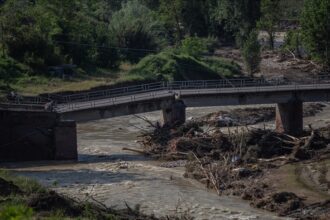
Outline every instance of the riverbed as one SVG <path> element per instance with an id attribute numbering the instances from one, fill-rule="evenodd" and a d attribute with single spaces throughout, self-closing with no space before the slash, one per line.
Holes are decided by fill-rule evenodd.
<path id="1" fill-rule="evenodd" d="M 119 208 L 125 208 L 127 203 L 130 207 L 140 206 L 141 211 L 150 214 L 161 216 L 186 213 L 198 219 L 283 219 L 275 216 L 275 214 L 252 208 L 247 202 L 235 197 L 217 196 L 215 192 L 208 190 L 195 180 L 183 178 L 184 167 L 172 168 L 160 167 L 160 163 L 144 156 L 122 150 L 123 146 L 138 149 L 139 145 L 136 141 L 141 131 L 149 129 L 145 122 L 134 116 L 125 116 L 116 118 L 89 122 L 78 125 L 78 144 L 79 158 L 78 162 L 58 162 L 18 163 L 6 165 L 19 174 L 33 178 L 45 185 L 59 192 L 81 200 L 93 198 L 110 207 Z M 312 123 L 318 126 L 329 123 L 330 108 L 328 105 L 323 112 L 314 117 L 304 119 L 306 124 Z M 187 110 L 187 117 L 198 117 L 223 109 L 227 110 L 234 107 L 218 108 L 193 108 Z M 150 120 L 155 121 L 160 120 L 160 112 L 142 114 Z M 264 125 L 273 129 L 273 122 L 269 122 Z M 260 123 L 260 127 L 265 126 Z"/>

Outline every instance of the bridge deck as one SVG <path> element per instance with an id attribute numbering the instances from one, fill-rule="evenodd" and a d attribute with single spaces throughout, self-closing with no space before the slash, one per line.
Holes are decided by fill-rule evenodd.
<path id="1" fill-rule="evenodd" d="M 111 98 L 107 98 L 96 100 L 86 101 L 71 103 L 59 104 L 57 107 L 57 112 L 62 113 L 82 110 L 100 107 L 104 107 L 117 105 L 134 102 L 145 101 L 156 99 L 160 99 L 173 97 L 174 94 L 179 94 L 183 99 L 188 96 L 201 95 L 209 95 L 238 94 L 258 93 L 287 92 L 309 91 L 314 90 L 330 90 L 330 83 L 326 84 L 322 84 L 300 85 L 287 85 L 271 86 L 249 87 L 222 88 L 198 89 L 184 89 L 166 90 L 149 92 L 126 96 L 122 96 Z"/>

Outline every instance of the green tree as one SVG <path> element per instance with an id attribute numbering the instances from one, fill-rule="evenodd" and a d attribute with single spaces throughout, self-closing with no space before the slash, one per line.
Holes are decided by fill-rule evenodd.
<path id="1" fill-rule="evenodd" d="M 219 22 L 223 26 L 224 30 L 224 34 L 228 36 L 233 42 L 235 39 L 237 44 L 239 47 L 248 35 L 250 31 L 256 27 L 256 24 L 260 17 L 260 0 L 219 0 L 212 6 L 213 10 L 211 16 L 215 22 Z"/>
<path id="2" fill-rule="evenodd" d="M 184 29 L 182 26 L 183 21 L 182 20 L 182 16 L 181 12 L 183 8 L 183 2 L 180 0 L 160 0 L 160 11 L 161 17 L 164 23 L 168 33 L 169 37 L 169 39 L 171 35 L 173 35 L 174 40 L 170 39 L 169 40 L 173 43 L 178 43 L 184 38 L 185 32 L 184 34 Z"/>
<path id="3" fill-rule="evenodd" d="M 17 1 L 9 0 L 1 8 L 1 14 L 0 18 L 3 32 L 3 43 L 6 47 L 8 55 L 19 61 L 27 64 L 36 69 L 41 69 L 47 65 L 55 64 L 59 62 L 59 57 L 55 55 L 54 46 L 50 40 L 53 34 L 56 34 L 57 28 L 56 19 L 53 14 L 43 8 L 28 1 Z"/>
<path id="4" fill-rule="evenodd" d="M 270 49 L 274 49 L 274 44 L 276 27 L 280 21 L 281 15 L 280 0 L 261 0 L 261 17 L 258 23 L 258 27 L 263 30 L 266 31 L 269 37 L 269 45 Z"/>
<path id="5" fill-rule="evenodd" d="M 211 18 L 210 14 L 214 0 L 206 0 L 202 1 L 198 0 L 160 0 L 160 14 L 166 25 L 167 29 L 170 34 L 174 35 L 174 43 L 180 44 L 180 42 L 186 35 L 191 36 L 206 37 L 211 34 Z"/>
<path id="6" fill-rule="evenodd" d="M 242 51 L 242 55 L 246 66 L 246 69 L 252 77 L 255 72 L 259 71 L 259 68 L 261 60 L 261 49 L 260 45 L 258 41 L 258 35 L 256 31 L 251 31 L 243 45 Z"/>
<path id="7" fill-rule="evenodd" d="M 329 66 L 330 64 L 330 0 L 305 0 L 303 11 L 301 18 L 302 33 L 303 39 L 303 44 L 310 54 L 312 58 L 325 64 Z"/>
<path id="8" fill-rule="evenodd" d="M 161 22 L 153 15 L 151 10 L 145 6 L 141 4 L 136 0 L 127 3 L 123 5 L 122 9 L 114 13 L 109 26 L 112 38 L 113 38 L 116 46 L 120 48 L 120 52 L 124 58 L 132 62 L 136 62 L 145 56 L 154 51 L 160 48 L 165 44 L 163 35 L 164 31 L 164 28 Z"/>

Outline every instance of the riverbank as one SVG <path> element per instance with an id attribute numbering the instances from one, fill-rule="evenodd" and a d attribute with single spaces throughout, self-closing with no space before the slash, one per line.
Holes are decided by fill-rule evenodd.
<path id="1" fill-rule="evenodd" d="M 188 220 L 192 218 L 187 215 L 169 216 L 158 218 L 152 215 L 146 215 L 140 212 L 140 206 L 131 207 L 126 204 L 126 209 L 116 209 L 107 207 L 102 203 L 98 201 L 91 195 L 86 194 L 86 200 L 81 200 L 73 199 L 69 197 L 48 189 L 42 186 L 34 180 L 24 177 L 14 175 L 11 173 L 6 171 L 0 170 L 0 220 L 16 219 L 20 220 L 45 219 L 57 220 L 68 219 L 81 219 L 96 220 L 100 219 L 107 220 L 126 220 L 130 219 L 135 220 L 164 220 L 168 219 L 179 220 Z"/>

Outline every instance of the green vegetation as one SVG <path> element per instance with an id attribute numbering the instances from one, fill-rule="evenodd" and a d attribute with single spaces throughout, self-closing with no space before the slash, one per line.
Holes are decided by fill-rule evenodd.
<path id="1" fill-rule="evenodd" d="M 306 48 L 312 57 L 314 59 L 321 62 L 326 65 L 330 66 L 330 4 L 330 0 L 305 0 L 305 3 L 301 17 L 302 32 L 303 40 L 303 44 Z"/>
<path id="2" fill-rule="evenodd" d="M 304 0 L 281 0 L 280 3 L 281 13 L 283 17 L 283 19 L 292 20 L 299 20 L 299 17 L 304 4 Z"/>
<path id="3" fill-rule="evenodd" d="M 302 45 L 301 38 L 301 31 L 297 30 L 292 30 L 288 31 L 286 36 L 285 38 L 285 42 L 284 49 L 288 50 L 292 53 L 296 55 L 297 57 L 301 58 L 301 49 Z"/>
<path id="4" fill-rule="evenodd" d="M 159 50 L 162 46 L 166 45 L 166 39 L 162 35 L 165 31 L 163 25 L 152 12 L 149 8 L 135 0 L 123 4 L 122 9 L 114 13 L 112 17 L 109 29 L 111 36 L 114 40 L 116 47 L 124 48 L 118 50 L 120 54 L 122 59 L 125 59 L 134 63 L 139 61 L 143 57 L 147 54 L 154 51 Z"/>
<path id="5" fill-rule="evenodd" d="M 259 70 L 259 66 L 261 61 L 261 47 L 258 41 L 258 37 L 256 32 L 255 31 L 251 31 L 251 34 L 250 32 L 249 36 L 245 42 L 242 49 L 242 54 L 246 67 L 247 70 L 250 75 L 253 76 L 253 73 L 257 72 Z"/>
<path id="6" fill-rule="evenodd" d="M 261 17 L 258 23 L 258 27 L 261 29 L 266 31 L 269 37 L 269 45 L 270 49 L 274 49 L 274 42 L 275 38 L 274 33 L 275 35 L 276 28 L 280 20 L 281 16 L 280 0 L 261 0 Z"/>
<path id="7" fill-rule="evenodd" d="M 242 46 L 242 44 L 245 40 L 251 30 L 255 28 L 256 24 L 260 17 L 260 0 L 221 0 L 216 2 L 216 7 L 212 10 L 212 15 L 217 23 L 222 24 L 219 26 L 215 26 L 225 37 L 226 40 L 231 41 L 236 41 L 237 46 Z"/>
<path id="8" fill-rule="evenodd" d="M 236 74 L 240 74 L 240 68 L 237 64 L 215 58 L 209 59 L 211 58 L 198 59 L 192 56 L 185 54 L 177 54 L 171 51 L 166 51 L 168 52 L 163 52 L 156 55 L 150 55 L 141 60 L 137 66 L 130 71 L 128 75 L 129 79 L 133 80 L 146 81 L 170 81 L 191 80 L 195 80 L 218 79 L 225 77 L 231 77 Z"/>
<path id="9" fill-rule="evenodd" d="M 211 65 L 201 58 L 206 55 L 211 55 L 221 45 L 230 45 L 242 48 L 249 37 L 249 33 L 257 27 L 267 32 L 270 39 L 270 49 L 274 46 L 274 33 L 278 30 L 280 19 L 298 19 L 302 10 L 301 22 L 302 28 L 300 37 L 303 47 L 308 51 L 312 58 L 323 63 L 329 63 L 329 15 L 329 0 L 305 1 L 305 5 L 302 11 L 303 0 L 164 0 L 96 0 L 92 1 L 78 0 L 67 1 L 57 0 L 52 1 L 40 0 L 1 0 L 0 5 L 0 91 L 6 91 L 14 89 L 20 92 L 35 94 L 41 92 L 50 92 L 67 89 L 71 90 L 70 83 L 74 87 L 79 84 L 78 81 L 92 81 L 84 84 L 80 90 L 95 86 L 113 84 L 120 82 L 150 79 L 197 79 L 196 74 L 191 71 L 192 76 L 188 73 L 183 74 L 181 69 L 187 69 L 186 63 L 193 66 L 199 64 L 198 71 L 203 70 L 208 71 L 200 79 L 205 79 L 210 76 L 212 80 L 215 75 L 230 76 L 234 74 L 213 60 Z M 129 73 L 121 68 L 123 64 L 138 65 L 133 69 L 140 69 L 150 57 L 165 56 L 168 50 L 175 51 L 173 55 L 166 58 L 175 63 L 175 67 L 165 68 L 167 75 L 160 77 L 143 76 L 143 74 Z M 61 75 L 51 75 L 50 67 L 59 66 L 67 64 L 77 66 L 78 72 L 71 80 L 63 80 Z M 290 37 L 290 45 L 297 44 L 297 37 Z M 168 73 L 169 69 L 180 72 Z M 223 71 L 215 74 L 209 71 Z M 181 77 L 168 77 L 172 74 Z M 222 68 L 212 68 L 219 65 Z M 288 50 L 293 51 L 292 47 Z"/>

